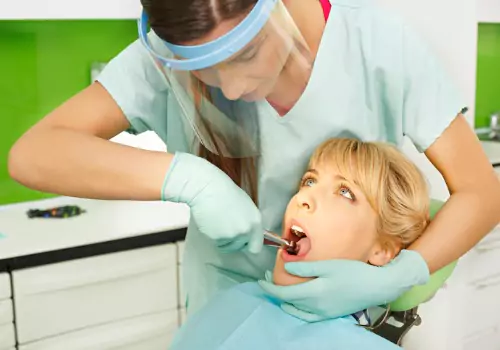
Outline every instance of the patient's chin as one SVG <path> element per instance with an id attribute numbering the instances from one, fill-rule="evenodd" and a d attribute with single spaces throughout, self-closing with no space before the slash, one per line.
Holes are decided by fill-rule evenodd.
<path id="1" fill-rule="evenodd" d="M 306 282 L 312 280 L 312 278 L 307 278 L 295 276 L 290 274 L 286 271 L 284 267 L 284 263 L 281 259 L 277 259 L 273 273 L 273 283 L 282 286 L 286 286 L 298 284 Z"/>

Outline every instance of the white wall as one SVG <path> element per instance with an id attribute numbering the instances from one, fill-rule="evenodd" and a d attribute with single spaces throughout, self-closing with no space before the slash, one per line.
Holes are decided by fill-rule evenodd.
<path id="1" fill-rule="evenodd" d="M 500 23 L 500 0 L 476 0 L 477 4 L 477 17 L 479 22 L 492 23 Z"/>
<path id="2" fill-rule="evenodd" d="M 466 99 L 469 109 L 467 116 L 468 121 L 473 125 L 474 117 L 477 43 L 476 0 L 426 0 L 412 1 L 390 0 L 376 0 L 388 8 L 399 13 L 419 31 L 423 37 L 427 39 L 431 47 L 442 61 L 444 68 L 455 82 Z M 416 151 L 408 140 L 402 148 L 422 170 L 428 178 L 431 186 L 431 197 L 439 199 L 446 199 L 450 196 L 442 177 L 427 159 Z M 499 3 L 500 0 L 491 0 Z"/>
<path id="3" fill-rule="evenodd" d="M 83 1 L 75 0 L 0 0 L 0 20 L 5 19 L 124 19 L 136 19 L 139 17 L 141 8 L 139 0 L 87 0 Z"/>

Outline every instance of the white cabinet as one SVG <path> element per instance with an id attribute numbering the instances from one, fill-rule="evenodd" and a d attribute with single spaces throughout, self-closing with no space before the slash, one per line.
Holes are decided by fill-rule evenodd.
<path id="1" fill-rule="evenodd" d="M 182 241 L 177 243 L 178 251 L 178 273 L 179 295 L 179 324 L 182 325 L 185 321 L 187 317 L 186 304 L 186 296 L 182 278 L 183 274 L 182 272 L 183 266 L 182 267 L 185 247 L 185 243 L 186 242 Z"/>
<path id="2" fill-rule="evenodd" d="M 166 311 L 171 311 L 177 315 L 178 302 L 177 295 L 177 257 L 175 244 L 164 245 L 109 254 L 21 270 L 13 272 L 13 281 L 15 301 L 16 321 L 19 343 L 24 344 L 104 324 L 111 323 L 139 316 Z"/>
<path id="3" fill-rule="evenodd" d="M 13 312 L 13 304 L 11 299 L 7 299 L 3 300 L 0 300 L 0 325 L 10 324 L 14 321 Z M 0 336 L 0 342 L 2 338 Z"/>
<path id="4" fill-rule="evenodd" d="M 181 308 L 179 317 L 180 323 L 180 325 L 184 324 L 187 319 L 187 314 L 186 309 L 182 309 Z"/>
<path id="5" fill-rule="evenodd" d="M 480 288 L 488 281 L 494 278 L 495 276 L 500 278 L 500 226 L 497 226 L 484 238 L 480 241 L 468 255 L 470 273 L 468 278 L 468 282 Z"/>
<path id="6" fill-rule="evenodd" d="M 498 312 L 500 309 L 500 277 L 498 276 L 490 280 L 486 279 L 482 280 L 471 286 L 472 289 L 470 294 L 472 297 L 465 305 L 465 313 L 467 317 L 467 326 L 464 330 L 466 337 L 472 337 L 480 335 L 486 330 L 497 327 L 500 327 L 500 316 Z M 497 349 L 500 349 L 500 342 Z"/>
<path id="7" fill-rule="evenodd" d="M 183 262 L 185 246 L 185 241 L 177 242 L 178 250 L 178 262 L 179 268 L 178 272 L 179 296 L 179 324 L 183 325 L 187 318 L 186 303 L 186 299 L 185 290 L 183 284 L 182 274 Z"/>
<path id="8" fill-rule="evenodd" d="M 478 22 L 487 23 L 500 23 L 500 0 L 476 0 L 477 10 L 477 16 Z"/>
<path id="9" fill-rule="evenodd" d="M 11 297 L 10 277 L 8 273 L 0 273 L 0 350 L 8 350 L 13 349 L 16 343 L 15 336 L 14 320 L 13 309 L 13 305 Z"/>
<path id="10" fill-rule="evenodd" d="M 463 350 L 500 350 L 500 327 L 493 327 L 475 336 L 467 338 L 464 343 Z"/>
<path id="11" fill-rule="evenodd" d="M 64 349 L 165 350 L 179 325 L 178 264 L 177 244 L 171 242 L 181 238 L 189 219 L 189 208 L 184 205 L 162 202 L 102 201 L 65 197 L 3 207 L 0 210 L 0 230 L 9 234 L 0 244 L 0 261 L 13 272 L 0 274 L 0 350 L 10 350 L 17 345 L 18 349 Z M 85 215 L 65 220 L 28 220 L 25 213 L 28 208 L 51 208 L 64 205 L 77 205 L 88 211 Z"/>
<path id="12" fill-rule="evenodd" d="M 185 242 L 183 241 L 177 243 L 178 253 L 178 273 L 179 295 L 179 306 L 181 309 L 185 309 L 186 303 L 186 297 L 183 282 L 183 277 L 182 279 L 183 273 L 182 274 L 183 265 L 182 267 L 183 261 L 183 257 L 185 246 Z"/>
<path id="13" fill-rule="evenodd" d="M 11 297 L 11 287 L 10 278 L 8 273 L 0 273 L 0 300 L 6 299 Z"/>
<path id="14" fill-rule="evenodd" d="M 466 298 L 462 300 L 463 306 L 461 309 L 463 320 L 462 334 L 463 338 L 464 350 L 500 350 L 500 315 L 498 311 L 500 307 L 500 226 L 497 226 L 494 230 L 472 249 L 462 260 L 462 265 L 466 267 L 461 277 L 463 281 Z"/>
<path id="15" fill-rule="evenodd" d="M 16 342 L 15 337 L 15 333 L 12 300 L 10 299 L 0 300 L 0 350 L 5 350 L 15 346 Z"/>
<path id="16" fill-rule="evenodd" d="M 19 350 L 97 350 L 163 350 L 167 349 L 171 342 L 173 335 L 177 328 L 177 311 L 167 311 L 128 319 L 108 324 L 98 325 L 94 327 L 90 327 L 65 334 L 56 337 L 44 339 L 37 342 L 19 346 Z"/>
<path id="17" fill-rule="evenodd" d="M 7 350 L 12 348 L 13 349 L 16 343 L 15 338 L 15 330 L 14 325 L 12 321 L 8 324 L 0 325 L 0 350 Z"/>
<path id="18" fill-rule="evenodd" d="M 7 19 L 136 19 L 140 16 L 141 6 L 139 0 L 107 0 L 103 1 L 95 0 L 78 1 L 56 0 L 18 0 L 14 1 L 0 0 L 0 20 Z"/>

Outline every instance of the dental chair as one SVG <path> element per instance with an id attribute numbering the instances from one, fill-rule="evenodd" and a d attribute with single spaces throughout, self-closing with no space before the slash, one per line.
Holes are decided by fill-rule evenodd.
<path id="1" fill-rule="evenodd" d="M 418 314 L 418 306 L 430 300 L 445 283 L 456 267 L 457 261 L 455 261 L 432 274 L 427 284 L 414 287 L 392 302 L 387 307 L 383 315 L 375 322 L 372 331 L 382 337 L 400 346 L 403 338 L 413 326 L 417 326 L 421 324 L 422 320 Z M 430 216 L 432 220 L 444 204 L 442 201 L 431 200 L 430 211 Z"/>

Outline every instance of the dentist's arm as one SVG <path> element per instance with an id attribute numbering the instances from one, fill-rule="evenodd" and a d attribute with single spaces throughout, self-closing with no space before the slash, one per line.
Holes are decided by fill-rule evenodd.
<path id="1" fill-rule="evenodd" d="M 500 183 L 476 136 L 463 116 L 459 115 L 441 136 L 424 153 L 443 176 L 451 195 L 449 199 L 438 213 L 421 238 L 414 242 L 410 249 L 419 252 L 427 263 L 431 273 L 436 271 L 462 256 L 476 244 L 500 222 Z"/>
<path id="2" fill-rule="evenodd" d="M 11 177 L 27 187 L 42 191 L 78 197 L 108 199 L 159 200 L 163 179 L 173 156 L 167 153 L 142 150 L 115 143 L 108 140 L 128 128 L 129 124 L 122 111 L 105 89 L 99 83 L 95 83 L 68 100 L 40 121 L 22 136 L 12 148 L 9 155 L 8 166 Z"/>
<path id="3" fill-rule="evenodd" d="M 156 152 L 138 149 L 114 143 L 107 140 L 130 126 L 122 111 L 105 89 L 99 83 L 95 83 L 52 112 L 26 133 L 13 147 L 9 156 L 9 172 L 14 179 L 27 187 L 47 192 L 78 197 L 104 199 L 163 200 L 188 204 L 200 231 L 216 242 L 220 248 L 231 251 L 240 250 L 248 246 L 251 252 L 258 252 L 262 248 L 263 236 L 260 212 L 247 194 L 232 181 L 226 174 L 209 162 L 193 155 L 178 153 L 174 156 L 165 152 Z"/>

